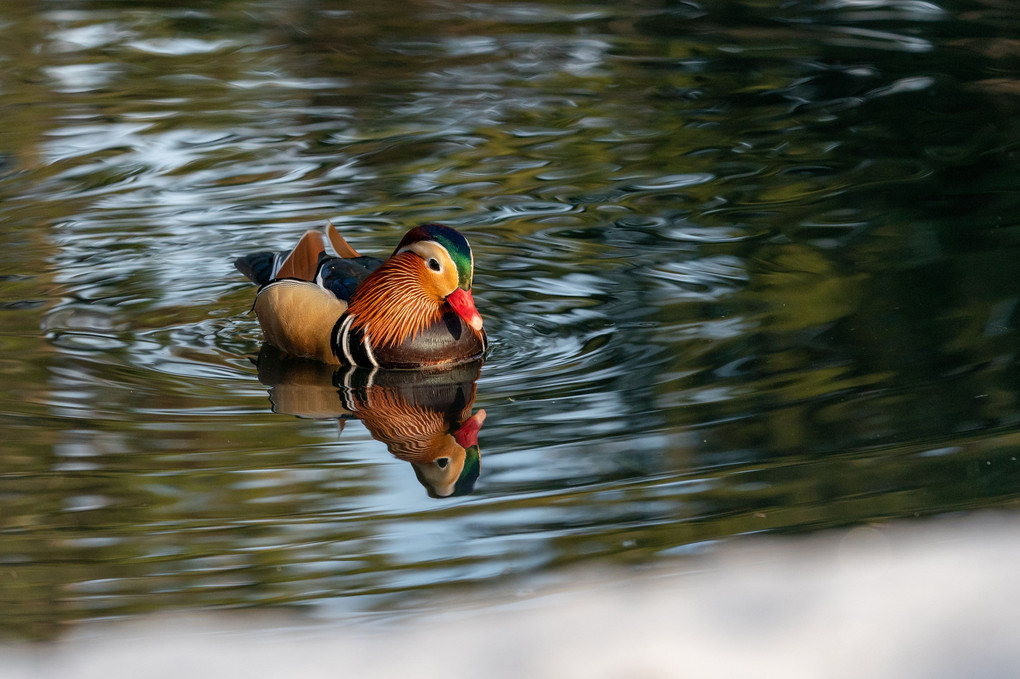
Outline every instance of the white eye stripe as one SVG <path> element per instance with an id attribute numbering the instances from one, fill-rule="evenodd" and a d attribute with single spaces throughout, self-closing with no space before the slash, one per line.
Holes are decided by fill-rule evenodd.
<path id="1" fill-rule="evenodd" d="M 433 271 L 439 273 L 445 271 L 448 266 L 455 266 L 451 256 L 446 248 L 442 245 L 434 241 L 419 241 L 398 250 L 397 254 L 404 252 L 414 252 L 423 259 L 426 265 Z M 437 266 L 432 266 L 433 260 Z"/>

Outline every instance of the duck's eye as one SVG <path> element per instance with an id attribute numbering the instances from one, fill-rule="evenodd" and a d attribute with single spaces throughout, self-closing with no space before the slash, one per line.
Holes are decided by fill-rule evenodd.
<path id="1" fill-rule="evenodd" d="M 436 465 L 441 469 L 445 469 L 449 463 L 449 458 L 443 457 L 435 460 Z"/>
<path id="2" fill-rule="evenodd" d="M 433 258 L 429 258 L 427 261 L 427 266 L 433 271 L 438 272 L 441 270 L 441 266 L 437 259 Z"/>

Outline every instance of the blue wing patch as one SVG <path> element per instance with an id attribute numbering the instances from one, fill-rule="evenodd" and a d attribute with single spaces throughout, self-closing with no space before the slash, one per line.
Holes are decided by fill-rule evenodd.
<path id="1" fill-rule="evenodd" d="M 319 260 L 319 272 L 316 280 L 317 284 L 332 292 L 338 298 L 344 301 L 349 301 L 354 292 L 363 280 L 383 263 L 381 259 L 363 256 L 354 258 L 343 258 L 335 257 L 322 253 Z"/>

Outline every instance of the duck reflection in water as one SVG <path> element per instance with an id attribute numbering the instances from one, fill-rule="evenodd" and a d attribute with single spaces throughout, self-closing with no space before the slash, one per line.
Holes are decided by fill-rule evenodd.
<path id="1" fill-rule="evenodd" d="M 347 419 L 360 419 L 373 438 L 385 444 L 394 456 L 411 464 L 419 481 L 431 497 L 447 497 L 471 493 L 480 471 L 480 451 L 477 438 L 486 415 L 482 408 L 472 414 L 481 360 L 442 370 L 420 371 L 398 371 L 327 365 L 317 361 L 286 356 L 272 345 L 264 344 L 256 362 L 260 382 L 267 386 L 274 412 L 318 419 L 338 418 L 342 432 Z"/>

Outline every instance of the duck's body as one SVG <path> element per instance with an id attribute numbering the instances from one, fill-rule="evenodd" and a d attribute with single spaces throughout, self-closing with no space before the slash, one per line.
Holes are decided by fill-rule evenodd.
<path id="1" fill-rule="evenodd" d="M 260 287 L 253 306 L 267 342 L 288 354 L 332 363 L 389 368 L 417 368 L 453 364 L 481 357 L 488 344 L 470 292 L 474 264 L 466 238 L 449 227 L 428 223 L 408 232 L 387 261 L 359 255 L 330 226 L 327 233 L 340 257 L 327 256 L 321 235 L 310 230 L 287 257 L 265 251 L 239 258 L 234 265 Z"/>

